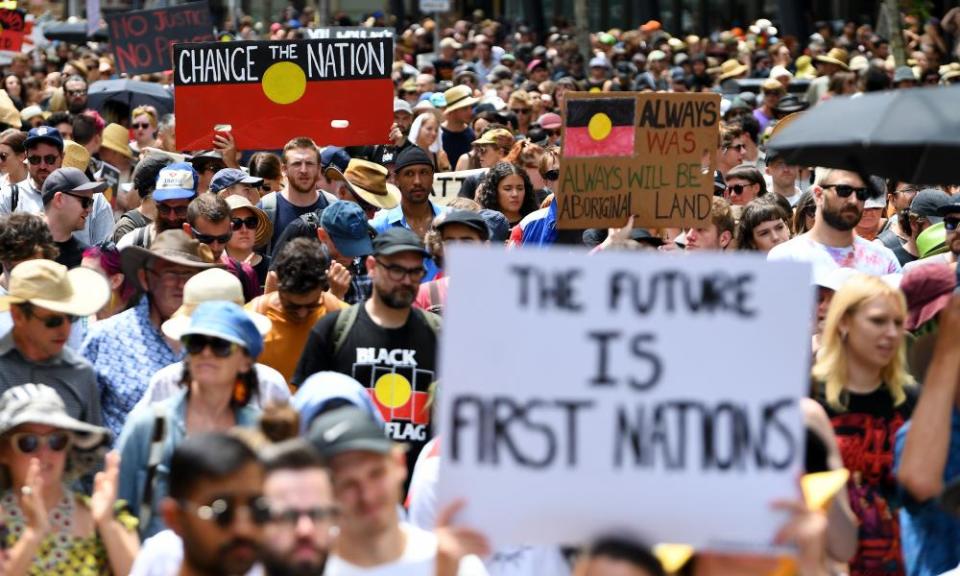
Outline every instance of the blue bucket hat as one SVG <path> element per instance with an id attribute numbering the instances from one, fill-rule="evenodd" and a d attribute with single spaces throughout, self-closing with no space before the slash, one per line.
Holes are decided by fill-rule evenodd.
<path id="1" fill-rule="evenodd" d="M 190 316 L 190 323 L 186 330 L 182 333 L 181 338 L 193 335 L 203 335 L 215 337 L 243 346 L 251 358 L 257 358 L 263 349 L 263 340 L 256 326 L 247 313 L 235 303 L 226 301 L 209 301 L 200 303 Z"/>
<path id="2" fill-rule="evenodd" d="M 156 186 L 153 197 L 156 202 L 181 199 L 190 199 L 196 196 L 199 178 L 198 174 L 191 164 L 186 162 L 172 163 L 160 170 L 157 176 Z"/>
<path id="3" fill-rule="evenodd" d="M 338 201 L 329 205 L 322 213 L 320 226 L 331 238 L 337 250 L 343 255 L 353 258 L 373 254 L 373 245 L 371 239 L 375 233 L 371 233 L 372 229 L 367 222 L 363 209 L 357 203 L 346 201 Z"/>

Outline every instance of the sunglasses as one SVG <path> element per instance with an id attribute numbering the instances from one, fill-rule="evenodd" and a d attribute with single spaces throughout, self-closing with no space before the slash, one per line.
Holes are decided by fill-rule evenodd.
<path id="1" fill-rule="evenodd" d="M 87 94 L 87 90 L 67 90 L 66 93 L 71 96 L 82 96 Z"/>
<path id="2" fill-rule="evenodd" d="M 821 185 L 821 188 L 829 188 L 834 189 L 837 195 L 842 198 L 846 198 L 856 193 L 856 199 L 862 202 L 866 200 L 870 197 L 870 190 L 866 187 L 856 187 L 848 185 L 838 184 L 827 184 L 825 185 Z"/>
<path id="3" fill-rule="evenodd" d="M 553 169 L 544 173 L 544 179 L 550 181 L 557 181 L 559 178 L 559 169 Z"/>
<path id="4" fill-rule="evenodd" d="M 36 155 L 28 156 L 28 160 L 30 164 L 35 166 L 41 164 L 41 162 L 47 165 L 54 165 L 60 157 L 56 155 L 50 154 L 48 155 L 42 155 L 44 156 Z"/>
<path id="5" fill-rule="evenodd" d="M 219 338 L 211 336 L 194 334 L 183 337 L 183 342 L 189 355 L 199 355 L 205 348 L 209 347 L 214 356 L 221 358 L 225 358 L 231 355 L 237 346 L 235 343 Z"/>
<path id="6" fill-rule="evenodd" d="M 529 108 L 513 108 L 515 109 L 511 109 L 511 111 L 518 115 L 521 114 L 530 114 L 533 110 Z"/>
<path id="7" fill-rule="evenodd" d="M 181 501 L 180 506 L 186 508 L 194 508 L 196 516 L 202 520 L 215 522 L 221 528 L 228 528 L 233 524 L 236 518 L 237 511 L 242 508 L 247 509 L 252 522 L 257 525 L 262 525 L 270 520 L 270 511 L 266 500 L 261 496 L 247 498 L 246 503 L 239 504 L 232 498 L 219 498 L 207 505 L 197 505 L 188 501 Z"/>
<path id="8" fill-rule="evenodd" d="M 79 320 L 79 316 L 63 314 L 59 314 L 45 317 L 38 315 L 34 312 L 29 313 L 44 325 L 47 329 L 53 329 L 61 327 L 65 322 L 71 324 L 71 325 Z"/>
<path id="9" fill-rule="evenodd" d="M 199 233 L 194 230 L 193 233 L 193 237 L 201 243 L 209 245 L 215 243 L 224 244 L 228 243 L 232 236 L 232 231 L 222 235 L 212 235 Z"/>
<path id="10" fill-rule="evenodd" d="M 40 450 L 44 443 L 51 452 L 62 452 L 67 449 L 71 442 L 71 436 L 68 432 L 62 431 L 56 431 L 44 435 L 33 433 L 18 433 L 11 435 L 12 444 L 21 454 L 32 454 Z"/>
<path id="11" fill-rule="evenodd" d="M 943 220 L 945 230 L 949 232 L 953 232 L 957 230 L 958 224 L 960 224 L 960 218 L 954 217 L 944 217 Z"/>
<path id="12" fill-rule="evenodd" d="M 251 216 L 244 218 L 231 218 L 231 225 L 234 231 L 239 231 L 241 227 L 245 227 L 250 230 L 256 230 L 258 224 L 258 220 L 256 216 Z"/>
<path id="13" fill-rule="evenodd" d="M 165 216 L 173 213 L 176 217 L 181 218 L 185 218 L 187 214 L 187 206 L 169 206 L 161 202 L 156 203 L 156 208 L 159 214 Z"/>
<path id="14" fill-rule="evenodd" d="M 135 129 L 149 129 L 152 127 L 150 123 L 133 123 L 135 124 L 131 124 L 131 127 Z"/>
<path id="15" fill-rule="evenodd" d="M 726 189 L 729 192 L 736 195 L 741 195 L 743 192 L 746 186 L 741 184 L 737 184 L 735 185 L 728 185 Z"/>
<path id="16" fill-rule="evenodd" d="M 296 526 L 303 517 L 309 518 L 313 524 L 318 524 L 336 521 L 339 516 L 339 509 L 335 507 L 315 507 L 301 510 L 291 509 L 271 512 L 271 522 L 279 524 L 284 524 L 290 526 Z"/>
<path id="17" fill-rule="evenodd" d="M 83 210 L 86 210 L 90 208 L 94 201 L 92 197 L 76 194 L 72 192 L 66 191 L 62 191 L 62 193 L 77 199 L 80 203 Z"/>

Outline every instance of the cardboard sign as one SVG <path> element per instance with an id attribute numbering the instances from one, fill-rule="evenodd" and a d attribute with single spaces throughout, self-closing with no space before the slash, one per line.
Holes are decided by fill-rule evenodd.
<path id="1" fill-rule="evenodd" d="M 120 173 L 119 169 L 104 161 L 101 166 L 101 170 L 97 176 L 98 181 L 107 183 L 108 187 L 104 192 L 104 194 L 108 200 L 113 200 L 119 191 L 120 177 Z"/>
<path id="2" fill-rule="evenodd" d="M 0 38 L 0 51 L 10 51 L 17 52 L 21 50 L 24 41 L 24 37 L 27 32 L 26 19 L 25 11 L 13 9 L 0 9 Z"/>
<path id="3" fill-rule="evenodd" d="M 169 70 L 173 67 L 171 60 L 171 45 L 181 42 L 200 42 L 214 39 L 208 3 L 204 1 L 159 9 L 113 13 L 106 15 L 111 47 L 115 58 L 118 73 L 133 75 Z"/>
<path id="4" fill-rule="evenodd" d="M 700 549 L 767 551 L 784 517 L 770 508 L 777 499 L 801 499 L 797 483 L 805 452 L 800 399 L 808 391 L 809 313 L 813 304 L 809 265 L 792 262 L 768 262 L 755 255 L 674 256 L 617 253 L 588 257 L 585 252 L 564 250 L 500 251 L 455 245 L 445 258 L 452 281 L 444 313 L 438 417 L 441 451 L 438 508 L 460 497 L 468 502 L 457 521 L 483 532 L 495 546 L 534 544 L 579 544 L 603 534 L 631 535 L 647 543 L 685 543 Z"/>
<path id="5" fill-rule="evenodd" d="M 441 204 L 445 204 L 458 196 L 464 181 L 471 176 L 484 174 L 489 170 L 486 168 L 473 169 L 460 171 L 442 172 L 434 174 L 433 189 L 431 195 L 431 199 L 436 202 Z"/>
<path id="6" fill-rule="evenodd" d="M 354 38 L 358 39 L 373 38 L 392 38 L 396 35 L 392 28 L 375 28 L 358 26 L 354 27 L 350 26 L 334 27 L 308 28 L 302 29 L 308 39 L 341 39 Z"/>
<path id="7" fill-rule="evenodd" d="M 560 175 L 557 190 L 559 228 L 571 229 L 621 227 L 632 213 L 637 227 L 693 226 L 709 218 L 719 132 L 720 98 L 717 94 L 689 93 L 642 93 L 620 92 L 599 94 L 573 93 L 566 97 Z"/>
<path id="8" fill-rule="evenodd" d="M 282 148 L 292 137 L 309 136 L 319 145 L 354 146 L 386 143 L 393 119 L 393 84 L 390 78 L 394 51 L 393 38 L 376 38 L 181 44 L 175 45 L 175 107 L 177 116 L 176 135 L 178 146 L 187 151 L 211 148 L 215 125 L 229 125 L 239 149 L 267 150 Z"/>

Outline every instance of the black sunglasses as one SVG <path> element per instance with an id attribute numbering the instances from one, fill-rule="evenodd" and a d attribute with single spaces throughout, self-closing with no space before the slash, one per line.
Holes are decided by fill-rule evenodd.
<path id="1" fill-rule="evenodd" d="M 859 201 L 866 201 L 870 196 L 870 190 L 866 187 L 857 187 L 841 184 L 827 184 L 825 185 L 821 185 L 821 188 L 830 188 L 834 189 L 837 195 L 842 198 L 846 198 L 855 193 L 856 197 Z"/>
<path id="2" fill-rule="evenodd" d="M 232 229 L 235 231 L 239 231 L 241 227 L 245 227 L 250 230 L 256 230 L 258 224 L 258 220 L 256 216 L 250 216 L 245 218 L 232 218 L 231 221 Z"/>
<path id="3" fill-rule="evenodd" d="M 728 185 L 726 189 L 730 192 L 738 196 L 742 194 L 744 190 L 745 186 L 741 184 L 737 184 L 735 185 Z"/>
<path id="4" fill-rule="evenodd" d="M 59 452 L 66 450 L 70 443 L 71 437 L 68 432 L 60 431 L 56 431 L 49 434 L 44 435 L 32 433 L 18 433 L 11 436 L 13 444 L 20 453 L 25 454 L 31 454 L 37 452 L 45 442 L 50 451 Z"/>
<path id="5" fill-rule="evenodd" d="M 545 172 L 543 176 L 545 180 L 552 181 L 557 181 L 559 178 L 559 169 L 553 169 Z"/>
<path id="6" fill-rule="evenodd" d="M 133 123 L 135 124 L 131 124 L 131 127 L 135 129 L 148 129 L 152 127 L 150 123 Z"/>
<path id="7" fill-rule="evenodd" d="M 42 160 L 42 162 L 47 165 L 54 165 L 59 158 L 57 155 L 50 154 L 42 156 L 36 155 L 32 155 L 27 158 L 30 164 L 35 166 L 40 164 Z"/>
<path id="8" fill-rule="evenodd" d="M 270 511 L 266 500 L 261 496 L 248 498 L 246 503 L 237 504 L 233 499 L 219 498 L 207 505 L 197 505 L 185 500 L 179 503 L 184 508 L 195 507 L 195 514 L 199 519 L 215 522 L 220 528 L 229 528 L 235 521 L 237 510 L 241 508 L 247 508 L 252 522 L 257 525 L 262 525 L 270 520 Z"/>
<path id="9" fill-rule="evenodd" d="M 34 311 L 29 311 L 28 313 L 38 320 L 41 321 L 46 328 L 52 329 L 61 327 L 65 322 L 71 324 L 71 325 L 79 320 L 79 316 L 64 314 L 59 314 L 45 317 L 37 315 Z"/>
<path id="10" fill-rule="evenodd" d="M 168 214 L 173 213 L 179 218 L 185 218 L 187 214 L 187 206 L 169 206 L 161 202 L 157 202 L 156 207 L 159 214 L 164 215 Z"/>
<path id="11" fill-rule="evenodd" d="M 960 218 L 956 217 L 944 217 L 943 220 L 945 230 L 949 232 L 954 232 L 957 228 L 960 223 Z"/>
<path id="12" fill-rule="evenodd" d="M 199 233 L 193 230 L 193 237 L 201 243 L 209 245 L 215 243 L 224 244 L 228 243 L 232 236 L 232 232 L 221 235 L 212 235 Z"/>
<path id="13" fill-rule="evenodd" d="M 221 358 L 225 358 L 231 355 L 237 344 L 223 339 L 211 336 L 192 334 L 184 337 L 183 339 L 187 352 L 192 355 L 199 355 L 205 348 L 209 347 L 214 356 Z"/>
<path id="14" fill-rule="evenodd" d="M 92 197 L 76 194 L 72 192 L 68 191 L 62 191 L 62 193 L 77 199 L 80 203 L 83 210 L 90 208 L 94 201 Z"/>

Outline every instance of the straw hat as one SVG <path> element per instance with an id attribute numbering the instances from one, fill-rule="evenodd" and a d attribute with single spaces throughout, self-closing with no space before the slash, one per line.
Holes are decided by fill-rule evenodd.
<path id="1" fill-rule="evenodd" d="M 193 312 L 201 303 L 211 301 L 228 301 L 244 306 L 244 299 L 242 285 L 237 277 L 224 269 L 214 268 L 200 272 L 191 278 L 184 284 L 182 304 L 172 316 L 162 324 L 161 328 L 166 337 L 178 341 L 190 324 L 190 319 Z M 245 311 L 261 335 L 267 335 L 272 328 L 272 321 L 264 315 L 251 311 Z"/>
<path id="2" fill-rule="evenodd" d="M 89 165 L 91 156 L 88 150 L 83 146 L 71 140 L 64 140 L 64 155 L 61 166 L 65 168 L 70 167 L 78 169 L 82 171 L 86 171 Z"/>
<path id="3" fill-rule="evenodd" d="M 837 47 L 832 49 L 825 55 L 817 55 L 816 60 L 820 62 L 834 64 L 845 70 L 849 70 L 848 61 L 848 54 L 845 49 Z"/>
<path id="4" fill-rule="evenodd" d="M 745 65 L 734 59 L 729 59 L 724 61 L 720 67 L 718 81 L 721 81 L 741 75 L 745 73 L 750 69 Z"/>
<path id="5" fill-rule="evenodd" d="M 342 172 L 332 166 L 326 172 L 328 179 L 345 181 L 352 192 L 368 203 L 376 207 L 384 209 L 392 209 L 400 203 L 401 196 L 399 188 L 387 182 L 388 172 L 386 168 L 376 163 L 354 158 L 350 160 L 346 170 Z"/>
<path id="6" fill-rule="evenodd" d="M 20 128 L 22 124 L 20 113 L 12 102 L 12 100 L 5 90 L 0 90 L 0 122 L 4 123 L 15 128 Z"/>
<path id="7" fill-rule="evenodd" d="M 108 429 L 83 422 L 68 415 L 64 402 L 55 389 L 43 384 L 27 383 L 7 389 L 0 398 L 0 436 L 24 424 L 39 424 L 73 432 L 73 445 L 82 450 L 89 450 L 97 447 L 109 440 L 112 435 Z"/>
<path id="8" fill-rule="evenodd" d="M 149 249 L 136 246 L 127 246 L 121 250 L 121 268 L 127 278 L 137 278 L 137 273 L 149 263 L 155 259 L 159 259 L 175 264 L 200 269 L 219 267 L 219 263 L 216 262 L 210 247 L 190 237 L 183 230 L 168 230 L 158 233 Z"/>
<path id="9" fill-rule="evenodd" d="M 514 137 L 508 130 L 501 128 L 487 131 L 479 138 L 472 142 L 473 145 L 490 145 L 503 146 L 506 141 L 513 141 Z"/>
<path id="10" fill-rule="evenodd" d="M 129 134 L 127 129 L 120 125 L 115 123 L 110 123 L 103 129 L 101 147 L 109 149 L 118 153 L 130 159 L 134 157 L 129 145 Z"/>
<path id="11" fill-rule="evenodd" d="M 10 274 L 8 295 L 0 296 L 0 311 L 7 311 L 12 304 L 20 304 L 28 302 L 36 306 L 56 312 L 76 316 L 86 316 L 96 313 L 107 303 L 111 295 L 109 286 L 105 278 L 97 272 L 84 268 L 76 268 L 69 270 L 64 266 L 51 260 L 36 259 L 26 261 L 16 266 Z"/>
<path id="12" fill-rule="evenodd" d="M 445 91 L 444 96 L 447 103 L 445 112 L 450 112 L 474 105 L 479 101 L 473 95 L 473 91 L 469 86 L 463 85 L 458 85 Z"/>
<path id="13" fill-rule="evenodd" d="M 232 213 L 241 209 L 248 209 L 255 215 L 258 221 L 254 241 L 255 247 L 260 247 L 266 245 L 272 237 L 273 233 L 273 225 L 266 213 L 262 210 L 251 203 L 245 196 L 238 194 L 234 194 L 224 198 Z"/>

